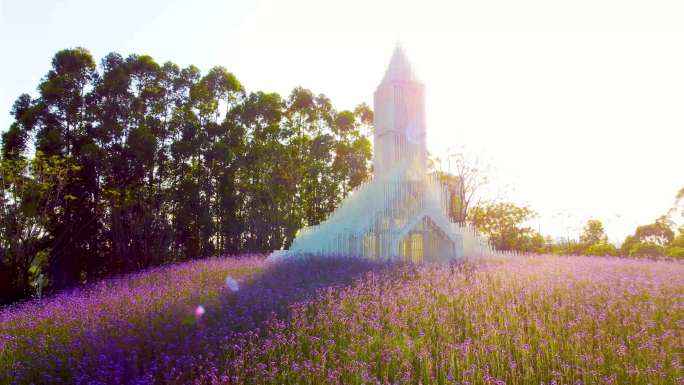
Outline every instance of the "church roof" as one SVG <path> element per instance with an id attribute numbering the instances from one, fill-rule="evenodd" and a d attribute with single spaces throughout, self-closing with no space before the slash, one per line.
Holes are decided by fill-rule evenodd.
<path id="1" fill-rule="evenodd" d="M 392 170 L 389 174 L 374 178 L 355 189 L 325 221 L 318 225 L 301 229 L 289 250 L 296 252 L 314 252 L 325 249 L 329 244 L 338 244 L 340 239 L 354 238 L 361 239 L 369 232 L 385 232 L 393 238 L 399 233 L 403 237 L 426 216 L 455 244 L 458 235 L 452 228 L 449 221 L 440 204 L 440 197 L 441 188 L 437 182 L 426 179 L 415 180 L 409 177 L 406 165 L 402 164 Z M 423 189 L 410 186 L 410 181 L 421 184 Z"/>
<path id="2" fill-rule="evenodd" d="M 382 82 L 399 81 L 416 81 L 418 80 L 414 73 L 413 68 L 406 54 L 401 45 L 397 44 L 392 55 L 390 62 Z"/>

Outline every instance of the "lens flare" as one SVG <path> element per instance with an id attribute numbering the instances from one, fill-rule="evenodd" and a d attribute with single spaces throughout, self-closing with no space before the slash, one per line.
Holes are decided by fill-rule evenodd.
<path id="1" fill-rule="evenodd" d="M 239 286 L 238 283 L 232 276 L 228 275 L 225 280 L 225 286 L 230 290 L 233 292 L 237 292 L 239 290 Z"/>

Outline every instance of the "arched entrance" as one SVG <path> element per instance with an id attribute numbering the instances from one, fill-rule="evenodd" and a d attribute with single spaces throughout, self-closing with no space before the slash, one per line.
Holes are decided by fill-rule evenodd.
<path id="1" fill-rule="evenodd" d="M 399 254 L 402 260 L 414 262 L 446 260 L 454 256 L 454 244 L 446 235 L 427 215 L 420 220 L 414 226 L 399 242 Z"/>

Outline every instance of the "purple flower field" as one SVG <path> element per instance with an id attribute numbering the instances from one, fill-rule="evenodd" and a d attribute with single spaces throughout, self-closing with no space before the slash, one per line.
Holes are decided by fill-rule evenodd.
<path id="1" fill-rule="evenodd" d="M 153 269 L 0 311 L 0 384 L 27 383 L 129 384 L 241 384 L 420 384 L 684 384 L 684 262 L 613 258 L 533 256 L 453 265 L 422 265 L 392 264 L 344 258 L 268 264 L 258 255 L 235 258 L 217 258 Z"/>

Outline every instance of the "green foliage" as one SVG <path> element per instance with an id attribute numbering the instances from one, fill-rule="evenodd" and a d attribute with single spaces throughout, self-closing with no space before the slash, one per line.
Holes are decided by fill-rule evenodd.
<path id="1" fill-rule="evenodd" d="M 681 226 L 678 230 L 678 236 L 675 238 L 673 240 L 670 244 L 671 246 L 680 247 L 684 247 L 684 226 Z"/>
<path id="2" fill-rule="evenodd" d="M 634 236 L 636 240 L 643 242 L 649 242 L 661 245 L 669 244 L 674 238 L 674 233 L 671 227 L 673 223 L 664 216 L 659 218 L 652 224 L 640 226 L 636 229 Z"/>
<path id="3" fill-rule="evenodd" d="M 660 216 L 654 223 L 646 225 L 638 226 L 633 235 L 627 236 L 621 247 L 621 254 L 628 256 L 647 256 L 651 257 L 660 256 L 665 256 L 668 252 L 676 254 L 676 248 L 679 244 L 679 238 L 675 239 L 675 235 L 672 229 L 673 223 L 665 216 Z M 675 249 L 670 249 L 673 245 Z"/>
<path id="4" fill-rule="evenodd" d="M 634 244 L 629 248 L 628 253 L 629 256 L 660 256 L 664 255 L 665 248 L 661 245 L 654 242 L 644 241 L 642 242 L 638 242 Z"/>
<path id="5" fill-rule="evenodd" d="M 510 204 L 488 205 L 474 208 L 468 215 L 468 219 L 487 235 L 497 248 L 507 250 L 529 251 L 549 253 L 559 255 L 619 256 L 646 257 L 663 257 L 684 258 L 684 226 L 680 226 L 675 237 L 673 217 L 681 210 L 681 204 L 684 199 L 684 187 L 676 194 L 674 206 L 664 215 L 656 219 L 653 223 L 636 227 L 634 234 L 627 236 L 619 249 L 609 242 L 601 221 L 592 219 L 587 222 L 578 240 L 564 239 L 557 241 L 546 239 L 542 245 L 537 241 L 538 237 L 530 228 L 519 228 L 519 224 L 528 218 L 529 211 L 524 208 L 516 208 Z M 453 175 L 441 174 L 440 176 L 449 191 L 458 189 L 459 178 Z"/>
<path id="6" fill-rule="evenodd" d="M 678 246 L 670 246 L 665 248 L 664 253 L 665 256 L 676 258 L 684 258 L 684 247 Z"/>
<path id="7" fill-rule="evenodd" d="M 50 235 L 44 231 L 49 226 L 50 212 L 64 187 L 67 176 L 74 167 L 69 165 L 67 159 L 59 156 L 47 156 L 38 150 L 32 160 L 10 157 L 0 158 L 0 233 L 0 303 L 9 303 L 41 292 L 36 286 L 42 270 L 46 265 L 46 255 L 51 242 Z"/>
<path id="8" fill-rule="evenodd" d="M 585 249 L 583 254 L 591 256 L 615 256 L 619 254 L 618 250 L 613 244 L 606 242 L 596 243 L 592 244 Z"/>
<path id="9" fill-rule="evenodd" d="M 489 183 L 486 173 L 486 166 L 482 165 L 479 159 L 471 159 L 467 157 L 461 152 L 454 152 L 447 155 L 447 172 L 441 170 L 445 162 L 438 158 L 430 159 L 431 167 L 440 169 L 434 172 L 440 179 L 448 194 L 448 212 L 452 221 L 460 224 L 464 224 L 468 221 L 469 215 L 469 211 L 472 207 L 477 205 L 478 194 L 482 188 Z"/>
<path id="10" fill-rule="evenodd" d="M 543 251 L 545 242 L 543 236 L 529 227 L 523 226 L 523 223 L 536 216 L 536 213 L 528 207 L 524 206 L 520 207 L 512 203 L 503 202 L 501 203 L 489 203 L 482 205 L 473 207 L 469 212 L 469 221 L 477 228 L 487 236 L 494 247 L 499 250 L 514 250 L 526 252 L 538 252 Z"/>
<path id="11" fill-rule="evenodd" d="M 577 255 L 602 256 L 615 256 L 619 254 L 618 250 L 614 245 L 608 242 L 602 221 L 591 219 L 587 221 L 579 238 L 579 242 L 570 241 L 565 244 L 558 250 L 558 254 Z"/>
<path id="12" fill-rule="evenodd" d="M 598 244 L 607 243 L 607 238 L 602 222 L 598 220 L 589 220 L 585 226 L 583 232 L 580 236 L 580 242 L 584 243 L 588 245 L 593 245 Z"/>
<path id="13" fill-rule="evenodd" d="M 446 172 L 437 171 L 436 174 L 443 186 L 445 186 L 448 196 L 448 212 L 451 220 L 458 223 L 464 223 L 467 217 L 467 210 L 464 199 L 464 190 L 463 181 L 459 176 L 450 174 Z"/>
<path id="14" fill-rule="evenodd" d="M 159 65 L 151 56 L 107 54 L 98 69 L 89 52 L 82 48 L 61 50 L 54 56 L 52 67 L 38 86 L 39 94 L 35 100 L 25 94 L 19 97 L 11 110 L 16 122 L 2 135 L 2 231 L 0 235 L 0 280 L 21 289 L 1 302 L 28 297 L 39 273 L 47 274 L 50 289 L 60 289 L 96 279 L 106 275 L 123 273 L 170 261 L 241 252 L 263 252 L 288 246 L 299 228 L 321 222 L 349 191 L 369 177 L 371 145 L 362 132 L 369 132 L 373 112 L 364 104 L 352 111 L 336 111 L 328 98 L 297 87 L 286 100 L 276 93 L 247 92 L 237 78 L 223 67 L 214 67 L 204 76 L 194 65 L 183 69 L 170 62 Z M 16 234 L 23 234 L 30 247 L 15 244 Z"/>

